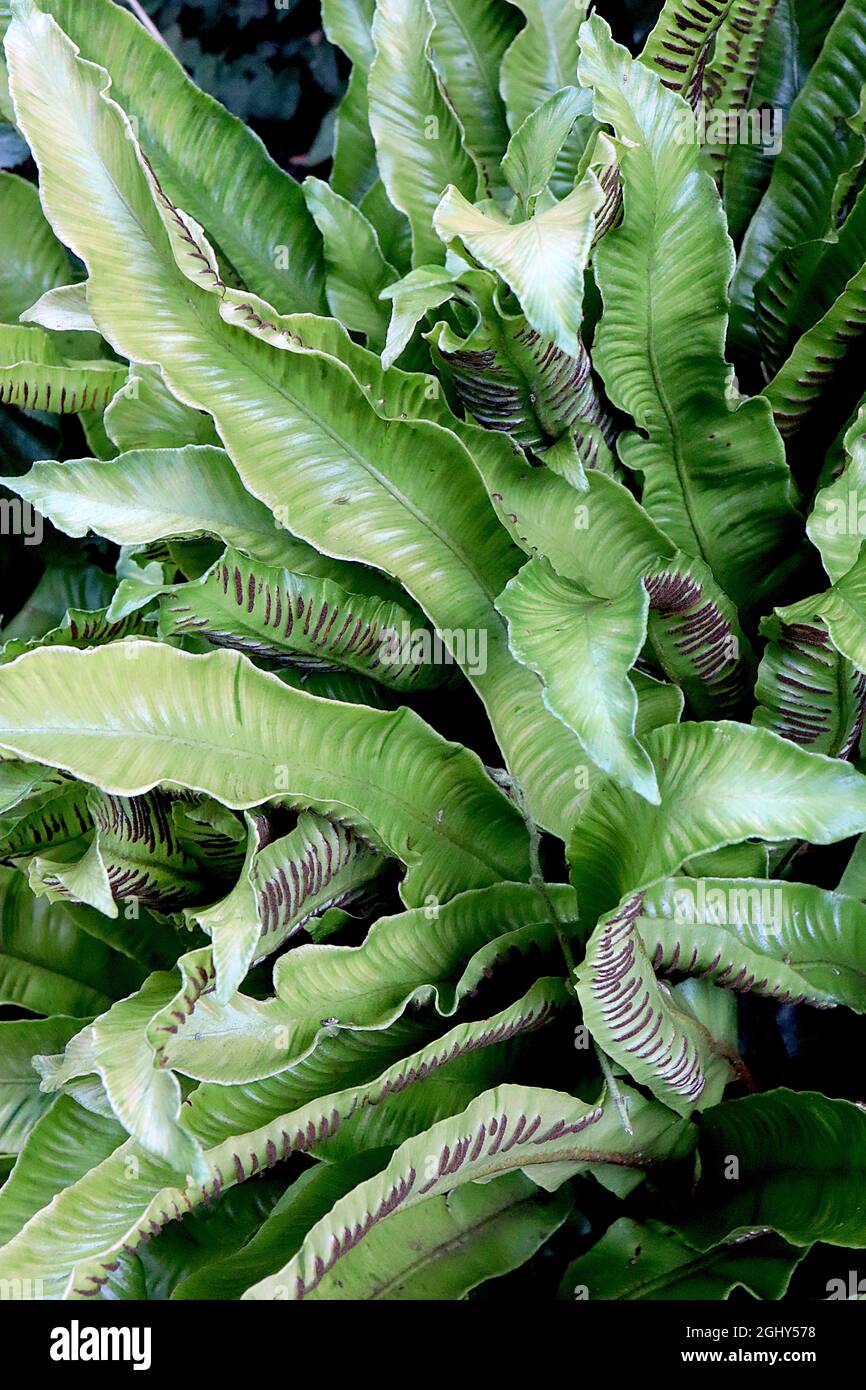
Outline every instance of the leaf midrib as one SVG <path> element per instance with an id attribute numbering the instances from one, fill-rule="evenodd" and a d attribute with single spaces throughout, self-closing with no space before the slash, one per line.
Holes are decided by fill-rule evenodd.
<path id="1" fill-rule="evenodd" d="M 452 833 L 443 833 L 442 825 L 436 825 L 391 787 L 386 788 L 369 777 L 354 777 L 348 770 L 340 773 L 341 781 L 351 787 L 373 788 L 380 799 L 403 809 L 409 822 L 421 825 L 429 838 L 440 836 L 456 846 L 471 860 L 501 874 L 503 865 L 488 860 L 479 853 L 476 840 L 471 845 Z M 237 746 L 193 740 L 147 730 L 137 730 L 131 735 L 129 729 L 114 729 L 101 726 L 77 726 L 74 737 L 112 738 L 127 741 L 132 737 L 168 744 L 179 744 L 199 752 L 211 751 L 230 761 L 237 758 Z M 191 786 L 186 782 L 164 777 L 139 788 L 119 790 L 114 794 L 132 796 L 145 794 L 161 782 L 185 787 L 206 795 L 216 795 L 209 788 Z M 18 732 L 26 736 L 69 734 L 69 728 L 31 726 Z M 304 776 L 312 772 L 319 779 L 334 775 L 332 766 L 324 769 L 306 759 L 304 766 Z M 353 810 L 369 822 L 370 818 L 363 809 L 363 797 L 354 802 L 346 802 L 347 809 Z M 249 751 L 244 755 L 250 760 L 264 762 L 272 769 L 273 763 L 268 761 L 265 754 Z M 75 768 L 57 760 L 54 765 L 75 776 L 80 775 Z M 262 803 L 259 797 L 245 802 L 244 806 L 233 809 L 246 809 Z M 313 799 L 342 802 L 342 797 L 321 796 Z M 270 800 L 285 796 L 287 792 L 274 792 Z M 3 742 L 4 730 L 0 727 L 0 746 L 10 747 Z"/>
<path id="2" fill-rule="evenodd" d="M 239 363 L 239 368 L 248 373 L 266 389 L 281 397 L 295 408 L 296 412 L 310 421 L 364 471 L 428 531 L 435 536 L 474 580 L 492 610 L 496 594 L 495 586 L 488 583 L 472 562 L 438 526 L 430 523 L 422 512 L 412 503 L 371 463 L 340 435 L 330 428 L 326 421 L 305 402 L 298 401 L 284 385 L 261 373 L 256 362 L 250 360 L 250 355 L 242 352 L 239 347 L 241 336 L 235 338 L 229 330 L 218 338 L 213 327 L 205 321 L 202 305 L 209 296 L 206 290 L 203 298 L 193 295 L 191 283 L 174 258 L 167 228 L 162 228 L 167 244 L 165 248 L 159 247 L 125 194 L 118 185 L 112 171 L 106 164 L 101 155 L 97 155 L 99 166 L 121 204 L 147 244 L 155 255 L 164 285 L 167 271 L 178 281 L 177 290 L 178 298 L 186 305 L 206 342 L 216 342 L 219 348 Z M 376 419 L 376 414 L 349 367 L 321 350 L 306 347 L 303 353 L 329 364 L 336 375 L 346 375 L 355 388 L 359 398 Z M 248 486 L 240 463 L 234 459 L 226 441 L 226 451 L 249 492 L 271 511 L 270 504 Z M 162 224 L 154 196 L 142 170 L 142 194 L 150 200 L 156 220 Z M 111 109 L 114 104 L 109 88 L 99 91 L 100 100 Z M 416 428 L 420 424 L 432 425 L 429 421 L 394 422 L 386 421 L 382 426 L 409 424 Z M 169 364 L 160 364 L 165 375 L 175 375 L 174 364 L 170 359 Z M 264 342 L 238 328 L 238 335 L 245 335 L 267 347 Z M 216 420 L 209 407 L 197 402 L 197 408 L 206 410 Z M 368 559 L 361 562 L 373 564 L 378 569 L 376 562 Z M 98 141 L 92 141 L 94 147 L 98 149 Z M 454 436 L 457 447 L 463 447 Z M 438 430 L 434 423 L 431 433 Z M 494 625 L 496 614 L 493 610 Z M 93 272 L 88 260 L 88 268 Z M 181 400 L 184 393 L 181 387 Z"/>
<path id="3" fill-rule="evenodd" d="M 497 83 L 492 80 L 488 65 L 484 62 L 473 31 L 463 21 L 460 10 L 453 0 L 441 0 L 450 14 L 453 22 L 460 32 L 475 61 L 475 69 L 480 76 L 490 99 L 496 122 L 500 127 L 500 133 L 507 139 L 508 133 L 503 104 Z M 481 158 L 488 160 L 494 157 L 495 152 L 483 152 Z M 435 25 L 433 35 L 433 45 L 435 49 Z M 464 0 L 464 7 L 469 7 Z"/>
<path id="4" fill-rule="evenodd" d="M 511 1217 L 519 1207 L 532 1207 L 540 1195 L 537 1188 L 533 1193 L 526 1193 L 518 1199 L 466 1225 L 453 1235 L 428 1246 L 420 1257 L 408 1263 L 394 1276 L 372 1287 L 366 1298 L 372 1300 L 389 1297 L 390 1291 L 404 1283 L 420 1271 L 482 1236 L 486 1230 Z"/>

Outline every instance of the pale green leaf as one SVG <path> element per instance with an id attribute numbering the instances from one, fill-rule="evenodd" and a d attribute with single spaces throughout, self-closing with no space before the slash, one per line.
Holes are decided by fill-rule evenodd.
<path id="1" fill-rule="evenodd" d="M 68 1096 L 58 1096 L 37 1122 L 24 1144 L 12 1173 L 0 1190 L 0 1248 L 13 1238 L 33 1215 L 49 1204 L 53 1197 L 85 1176 L 89 1170 L 107 1158 L 124 1140 L 124 1131 L 116 1120 L 93 1113 Z"/>
<path id="2" fill-rule="evenodd" d="M 458 239 L 483 266 L 498 273 L 515 294 L 533 328 L 571 357 L 577 357 L 583 293 L 583 280 L 595 227 L 595 215 L 604 200 L 601 186 L 592 172 L 562 201 L 517 224 L 504 223 L 472 206 L 454 186 L 449 187 L 434 213 L 434 227 L 444 242 Z"/>
<path id="3" fill-rule="evenodd" d="M 544 191 L 554 174 L 558 157 L 577 119 L 591 114 L 591 95 L 585 90 L 570 85 L 555 93 L 528 115 L 512 136 L 502 163 L 502 171 L 511 187 L 525 206 Z"/>
<path id="4" fill-rule="evenodd" d="M 387 331 L 388 309 L 380 300 L 381 291 L 397 278 L 397 272 L 383 256 L 375 230 L 361 211 L 320 179 L 308 178 L 302 186 L 307 205 L 323 237 L 326 272 L 326 292 L 330 310 L 347 328 L 364 334 L 370 349 L 381 352 Z"/>
<path id="5" fill-rule="evenodd" d="M 29 501 L 58 528 L 77 538 L 93 531 L 121 545 L 142 545 L 165 538 L 211 534 L 264 560 L 299 567 L 312 566 L 312 573 L 330 571 L 316 552 L 290 535 L 263 504 L 247 492 L 224 451 L 208 445 L 189 445 L 179 448 L 133 449 L 111 460 L 79 459 L 37 462 L 26 476 L 0 479 L 1 483 Z"/>
<path id="6" fill-rule="evenodd" d="M 511 1173 L 484 1185 L 472 1182 L 446 1195 L 433 1197 L 422 1206 L 393 1215 L 385 1226 L 371 1232 L 356 1249 L 348 1252 L 339 1265 L 339 1276 L 324 1280 L 309 1296 L 314 1299 L 365 1301 L 452 1301 L 462 1299 L 476 1286 L 522 1265 L 556 1232 L 568 1215 L 574 1199 L 565 1188 L 549 1196 L 542 1195 L 531 1181 L 521 1173 Z"/>
<path id="7" fill-rule="evenodd" d="M 596 117 L 611 122 L 624 147 L 621 157 L 625 209 L 623 223 L 601 241 L 594 261 L 605 308 L 595 341 L 594 359 L 613 402 L 632 415 L 639 430 L 619 438 L 622 461 L 643 475 L 643 503 L 652 518 L 684 552 L 704 561 L 733 602 L 755 604 L 796 561 L 796 512 L 783 446 L 765 400 L 733 401 L 732 370 L 725 360 L 726 294 L 734 257 L 712 179 L 699 169 L 699 146 L 687 137 L 691 115 L 684 101 L 611 39 L 606 23 L 597 15 L 582 28 L 581 80 L 594 88 Z M 736 451 L 737 469 L 729 462 Z"/>
<path id="8" fill-rule="evenodd" d="M 272 1076 L 304 1059 L 330 1029 L 386 1029 L 412 1004 L 432 1003 L 440 1015 L 451 1016 L 497 962 L 514 950 L 543 947 L 545 934 L 553 939 L 551 914 L 535 890 L 500 884 L 482 894 L 463 894 L 441 907 L 431 924 L 428 908 L 382 920 L 372 928 L 363 946 L 353 948 L 325 945 L 299 946 L 280 959 L 275 970 L 276 998 L 259 1001 L 238 993 L 226 1003 L 204 996 L 191 1019 L 165 1045 L 172 1066 L 193 1078 L 239 1084 Z M 547 993 L 530 1005 L 540 1018 L 563 1004 L 555 981 L 548 981 Z M 551 891 L 564 913 L 571 890 Z"/>
<path id="9" fill-rule="evenodd" d="M 443 262 L 445 253 L 432 227 L 432 216 L 448 184 L 454 184 L 468 196 L 474 197 L 480 176 L 477 164 L 463 143 L 463 130 L 445 97 L 428 52 L 434 25 L 433 15 L 423 0 L 377 0 L 372 32 L 377 52 L 368 79 L 369 119 L 376 145 L 379 171 L 392 203 L 408 216 L 412 229 L 413 265 Z"/>
<path id="10" fill-rule="evenodd" d="M 261 832 L 254 818 L 249 817 L 249 845 L 243 870 L 229 895 L 206 909 L 192 909 L 187 915 L 211 935 L 217 980 L 216 1000 L 225 1005 L 245 976 L 252 960 L 274 953 L 293 934 L 330 907 L 351 902 L 383 868 L 382 856 L 345 827 L 307 811 L 299 817 L 297 826 L 288 835 L 261 843 Z"/>
<path id="11" fill-rule="evenodd" d="M 397 360 L 410 341 L 417 325 L 428 311 L 444 304 L 455 295 L 457 273 L 440 266 L 420 266 L 382 291 L 382 299 L 391 303 L 391 314 L 381 361 L 386 370 Z"/>
<path id="12" fill-rule="evenodd" d="M 20 315 L 22 322 L 36 324 L 53 331 L 64 333 L 97 333 L 87 302 L 85 281 L 66 285 L 61 285 L 46 291 Z"/>
<path id="13" fill-rule="evenodd" d="M 164 185 L 208 229 L 251 290 L 268 297 L 287 310 L 323 311 L 325 306 L 321 243 L 297 182 L 273 163 L 258 136 L 211 97 L 192 83 L 167 46 L 153 38 L 134 16 L 111 0 L 93 0 L 84 8 L 75 0 L 40 0 L 40 8 L 54 17 L 88 61 L 103 64 L 111 73 L 116 98 L 135 121 L 140 140 Z"/>
<path id="14" fill-rule="evenodd" d="M 184 400 L 209 407 L 248 488 L 276 509 L 288 509 L 295 532 L 329 555 L 358 559 L 398 575 L 441 631 L 456 633 L 463 643 L 489 638 L 487 660 L 463 662 L 490 707 L 491 721 L 513 773 L 526 786 L 536 819 L 565 837 L 581 802 L 570 775 L 575 740 L 542 708 L 537 680 L 512 660 L 492 600 L 513 572 L 513 555 L 466 452 L 449 431 L 409 419 L 393 423 L 359 407 L 364 395 L 352 374 L 327 352 L 302 347 L 221 280 L 196 224 L 185 218 L 141 168 L 132 134 L 116 106 L 100 94 L 108 78 L 76 61 L 67 42 L 46 17 L 34 14 L 14 22 L 6 40 L 23 107 L 34 84 L 24 75 L 34 61 L 42 72 L 49 53 L 57 102 L 41 103 L 22 118 L 40 155 L 43 194 L 56 221 L 90 266 L 90 301 L 97 323 L 136 360 L 159 360 L 171 388 Z M 132 277 L 140 277 L 146 315 L 130 314 Z M 208 267 L 208 287 L 193 294 L 189 280 L 202 287 L 202 257 Z M 75 169 L 75 208 L 67 197 L 70 170 Z M 118 257 L 120 231 L 125 253 Z"/>
<path id="15" fill-rule="evenodd" d="M 100 358 L 74 357 L 67 355 L 68 344 L 65 340 L 36 325 L 0 325 L 0 402 L 29 409 L 61 413 L 77 413 L 85 410 L 102 409 L 126 380 L 126 366 L 120 362 Z"/>
<path id="16" fill-rule="evenodd" d="M 252 1283 L 281 1266 L 288 1254 L 296 1250 L 314 1222 L 324 1216 L 338 1198 L 384 1166 L 390 1156 L 390 1150 L 371 1151 L 340 1162 L 320 1162 L 307 1169 L 289 1186 L 255 1234 L 241 1249 L 218 1257 L 182 1280 L 170 1294 L 173 1300 L 238 1299 Z"/>
<path id="17" fill-rule="evenodd" d="M 0 1000 L 35 1013 L 87 1017 L 106 1009 L 117 994 L 137 987 L 142 972 L 131 962 L 77 926 L 75 909 L 34 898 L 23 875 L 11 868 L 0 868 Z"/>
<path id="18" fill-rule="evenodd" d="M 671 725 L 646 736 L 644 743 L 657 771 L 661 802 L 658 807 L 608 780 L 595 788 L 571 845 L 572 880 L 577 890 L 581 916 L 591 922 L 631 891 L 662 875 L 676 873 L 682 863 L 694 856 L 753 837 L 768 840 L 802 838 L 817 844 L 834 843 L 866 829 L 866 779 L 845 763 L 807 752 L 763 729 L 729 722 Z"/>
<path id="19" fill-rule="evenodd" d="M 49 1018 L 7 1021 L 0 1022 L 0 1051 L 2 1055 L 2 1073 L 0 1077 L 0 1130 L 3 1152 L 18 1154 L 35 1125 L 54 1100 L 40 1091 L 40 1078 L 33 1065 L 33 1057 L 39 1053 L 60 1051 L 82 1026 L 82 1020 L 56 1015 Z"/>
<path id="20" fill-rule="evenodd" d="M 866 410 L 861 409 L 844 438 L 844 467 L 838 478 L 828 483 L 817 493 L 812 511 L 807 522 L 807 533 L 819 551 L 826 571 L 832 581 L 840 580 L 855 564 L 866 532 Z"/>
<path id="21" fill-rule="evenodd" d="M 412 867 L 404 887 L 408 900 L 435 890 L 444 900 L 460 888 L 521 876 L 525 868 L 526 844 L 518 813 L 487 779 L 474 756 L 439 737 L 406 708 L 393 713 L 324 701 L 288 688 L 235 653 L 218 651 L 199 658 L 155 643 L 131 642 L 80 652 L 59 648 L 38 650 L 0 669 L 0 747 L 62 767 L 116 795 L 139 795 L 161 783 L 187 786 L 240 809 L 277 797 L 341 817 Z M 130 672 L 136 680 L 136 702 L 128 701 Z M 479 838 L 479 819 L 487 828 Z"/>
<path id="22" fill-rule="evenodd" d="M 343 668 L 369 676 L 396 690 L 409 691 L 438 686 L 447 680 L 453 669 L 442 651 L 436 664 L 431 635 L 419 610 L 413 604 L 351 591 L 335 581 L 262 563 L 230 548 L 199 580 L 167 587 L 160 601 L 159 636 L 168 637 L 192 634 L 206 637 L 215 645 L 239 650 L 277 664 Z"/>
<path id="23" fill-rule="evenodd" d="M 192 409 L 175 398 L 168 389 L 158 367 L 136 364 L 130 370 L 129 379 L 109 404 L 104 413 L 104 424 L 110 439 L 120 453 L 136 450 L 174 448 L 188 444 L 218 445 L 219 440 L 210 417 L 201 411 Z"/>
<path id="24" fill-rule="evenodd" d="M 518 17 L 508 5 L 481 0 L 428 0 L 435 24 L 432 36 L 433 61 L 441 75 L 447 95 L 457 114 L 469 148 L 478 162 L 485 194 L 493 197 L 506 192 L 500 167 L 509 136 L 505 105 L 499 89 L 500 68 L 502 60 L 518 29 Z"/>
<path id="25" fill-rule="evenodd" d="M 637 925 L 643 897 L 637 893 L 599 921 L 575 976 L 584 1021 L 598 1045 L 634 1079 L 677 1113 L 685 1115 L 718 1103 L 731 1076 L 731 1061 L 720 1054 L 709 1031 L 654 974 L 653 967 Z"/>
<path id="26" fill-rule="evenodd" d="M 682 1147 L 681 1131 L 656 1115 L 656 1108 L 634 1095 L 631 1099 L 633 1137 L 626 1136 L 614 1107 L 609 1102 L 589 1105 L 555 1092 L 505 1085 L 478 1097 L 460 1116 L 445 1120 L 400 1147 L 383 1173 L 368 1180 L 336 1203 L 329 1216 L 315 1225 L 299 1251 L 280 1271 L 255 1285 L 244 1297 L 259 1300 L 280 1297 L 298 1301 L 307 1297 L 326 1281 L 341 1260 L 380 1220 L 471 1182 L 522 1169 L 537 1183 L 561 1183 L 565 1171 L 578 1172 L 590 1165 L 623 1158 L 639 1146 L 644 1157 Z M 344 1232 L 357 1237 L 344 1245 Z"/>
<path id="27" fill-rule="evenodd" d="M 542 678 L 546 705 L 578 735 L 590 759 L 601 769 L 653 802 L 658 798 L 656 776 L 649 758 L 634 735 L 638 699 L 628 674 L 640 654 L 645 641 L 649 598 L 642 584 L 635 584 L 616 599 L 598 598 L 557 575 L 545 560 L 531 560 L 500 596 L 497 606 L 509 622 L 509 638 L 513 652 Z"/>
<path id="28" fill-rule="evenodd" d="M 511 45 L 502 62 L 500 85 L 507 109 L 509 126 L 515 133 L 528 116 L 562 88 L 577 84 L 578 33 L 588 7 L 584 0 L 571 0 L 563 4 L 551 4 L 546 0 L 510 0 L 524 16 L 526 23 Z"/>
<path id="29" fill-rule="evenodd" d="M 656 970 L 683 971 L 742 994 L 749 991 L 784 1002 L 806 1002 L 823 1008 L 841 1004 L 859 1013 L 866 1011 L 866 950 L 864 946 L 864 906 L 855 898 L 809 885 L 761 879 L 732 878 L 674 879 L 660 880 L 641 893 L 635 927 Z"/>

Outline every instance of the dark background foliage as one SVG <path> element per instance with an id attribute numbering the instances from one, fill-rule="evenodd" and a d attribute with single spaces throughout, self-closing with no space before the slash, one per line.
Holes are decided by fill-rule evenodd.
<path id="1" fill-rule="evenodd" d="M 286 0 L 286 8 L 277 8 L 274 0 L 144 0 L 144 6 L 162 35 L 195 82 L 256 130 L 277 162 L 300 178 L 313 169 L 318 173 L 330 154 L 332 135 L 332 110 L 344 88 L 349 66 L 323 35 L 320 6 L 313 0 Z"/>

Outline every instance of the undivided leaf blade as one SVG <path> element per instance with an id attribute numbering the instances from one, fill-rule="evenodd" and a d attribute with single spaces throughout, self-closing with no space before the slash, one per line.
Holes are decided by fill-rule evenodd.
<path id="1" fill-rule="evenodd" d="M 105 77 L 77 61 L 66 40 L 44 15 L 15 19 L 7 38 L 23 111 L 30 64 L 50 58 L 58 104 L 41 105 L 22 117 L 40 154 L 43 194 L 55 220 L 89 264 L 93 316 L 137 360 L 159 360 L 171 388 L 183 399 L 210 409 L 248 488 L 275 508 L 289 508 L 296 533 L 328 555 L 353 558 L 399 575 L 439 629 L 458 634 L 464 646 L 489 634 L 487 660 L 463 663 L 478 681 L 511 770 L 526 787 L 538 821 L 564 837 L 573 822 L 580 801 L 570 776 L 574 738 L 539 706 L 537 682 L 509 657 L 503 626 L 491 602 L 513 572 L 513 555 L 465 449 L 449 431 L 413 420 L 387 421 L 362 404 L 366 398 L 354 376 L 330 353 L 299 346 L 223 282 L 196 225 L 184 217 L 139 162 L 131 129 L 102 93 Z M 130 315 L 130 271 L 147 286 L 145 315 Z M 69 206 L 67 163 L 77 171 L 75 208 Z M 126 255 L 116 260 L 118 225 L 123 228 Z M 229 327 L 220 316 L 220 305 L 237 326 Z M 62 142 L 55 138 L 58 120 L 65 132 Z M 134 223 L 121 209 L 135 207 Z M 243 328 L 252 313 L 253 331 Z"/>
<path id="2" fill-rule="evenodd" d="M 509 623 L 509 638 L 513 652 L 543 678 L 547 706 L 577 734 L 594 764 L 651 801 L 658 796 L 654 769 L 635 735 L 638 701 L 628 676 L 645 642 L 649 596 L 639 582 L 616 599 L 599 599 L 558 576 L 544 560 L 533 560 L 512 580 L 497 603 Z"/>
<path id="3" fill-rule="evenodd" d="M 821 1008 L 843 1005 L 861 1014 L 866 1008 L 866 960 L 863 948 L 863 906 L 856 898 L 810 885 L 762 879 L 675 878 L 658 881 L 642 892 L 635 925 L 655 970 L 699 976 L 718 986 L 743 994 L 753 990 L 759 995 L 785 1002 L 805 1002 Z"/>
<path id="4" fill-rule="evenodd" d="M 366 888 L 383 867 L 383 858 L 375 849 L 344 826 L 307 811 L 299 817 L 297 826 L 288 835 L 269 841 L 256 818 L 249 817 L 249 843 L 245 865 L 231 894 L 206 909 L 191 910 L 189 915 L 212 937 L 217 980 L 216 1000 L 223 1005 L 238 988 L 253 960 L 276 951 L 311 919 L 331 907 L 346 905 Z"/>
<path id="5" fill-rule="evenodd" d="M 577 971 L 576 982 L 585 1022 L 597 1044 L 631 1076 L 677 1113 L 685 1115 L 719 1102 L 731 1075 L 730 1061 L 719 1054 L 709 1031 L 657 980 L 636 924 L 643 900 L 638 893 L 601 919 L 587 946 L 586 958 Z"/>
<path id="6" fill-rule="evenodd" d="M 138 795 L 164 782 L 196 789 L 238 809 L 278 798 L 341 816 L 384 848 L 416 866 L 403 888 L 408 898 L 435 890 L 443 900 L 470 884 L 519 877 L 525 868 L 526 840 L 518 813 L 488 779 L 474 756 L 442 739 L 406 709 L 393 713 L 326 701 L 291 689 L 234 653 L 220 651 L 199 658 L 156 643 L 129 643 L 84 651 L 44 647 L 0 669 L 0 746 L 73 770 L 75 775 L 118 795 Z M 133 652 L 138 699 L 128 701 L 129 652 Z M 478 816 L 488 828 L 479 840 Z"/>
<path id="7" fill-rule="evenodd" d="M 370 124 L 376 144 L 379 170 L 392 203 L 408 216 L 412 229 L 414 266 L 444 261 L 444 249 L 432 229 L 432 215 L 448 184 L 454 184 L 471 198 L 475 194 L 479 176 L 477 165 L 463 143 L 463 131 L 442 90 L 428 50 L 434 27 L 433 15 L 421 0 L 378 0 L 372 32 L 377 52 L 369 73 Z"/>
<path id="8" fill-rule="evenodd" d="M 429 0 L 435 23 L 432 38 L 434 62 L 441 74 L 448 97 L 458 116 L 469 148 L 477 160 L 487 196 L 502 194 L 504 186 L 500 165 L 508 140 L 508 127 L 504 102 L 499 89 L 500 68 L 503 57 L 518 30 L 518 17 L 508 5 L 490 4 L 485 0 Z"/>
<path id="9" fill-rule="evenodd" d="M 572 880 L 578 892 L 581 916 L 592 922 L 631 891 L 664 874 L 674 873 L 690 857 L 755 837 L 770 841 L 795 837 L 821 845 L 859 833 L 866 821 L 866 778 L 844 763 L 804 751 L 764 729 L 724 721 L 667 726 L 650 734 L 643 742 L 657 770 L 661 802 L 657 808 L 630 792 L 606 782 L 594 790 L 571 845 Z"/>
<path id="10" fill-rule="evenodd" d="M 762 1228 L 773 1229 L 794 1245 L 808 1246 L 817 1241 L 844 1247 L 861 1247 L 864 1234 L 864 1217 L 861 1196 L 866 1119 L 860 1106 L 814 1093 L 780 1090 L 725 1103 L 701 1117 L 701 1179 L 697 1191 L 698 1213 L 682 1225 L 688 1240 L 704 1249 L 727 1237 Z M 738 1181 L 726 1180 L 725 1166 L 734 1154 L 741 1164 Z"/>
<path id="11" fill-rule="evenodd" d="M 191 213 L 207 228 L 253 292 L 266 296 L 288 310 L 325 312 L 321 243 L 297 182 L 271 161 L 257 135 L 191 82 L 167 46 L 156 39 L 129 13 L 107 0 L 96 0 L 84 9 L 73 0 L 45 0 L 39 8 L 52 15 L 88 61 L 104 64 L 111 74 L 113 95 L 136 121 L 144 145 L 167 189 L 182 196 Z M 158 103 L 151 98 L 155 89 L 162 93 Z"/>
<path id="12" fill-rule="evenodd" d="M 802 91 L 793 103 L 785 129 L 782 151 L 775 163 L 770 183 L 744 238 L 732 287 L 732 340 L 745 350 L 756 351 L 757 331 L 753 297 L 756 284 L 779 252 L 825 235 L 830 229 L 829 214 L 838 180 L 863 153 L 863 138 L 846 123 L 859 110 L 866 73 L 866 16 L 858 3 L 846 3 L 836 18 Z"/>
<path id="13" fill-rule="evenodd" d="M 583 293 L 583 280 L 595 230 L 595 215 L 603 204 L 603 189 L 592 171 L 562 201 L 536 213 L 526 221 L 507 224 L 474 207 L 454 186 L 448 188 L 434 215 L 434 227 L 444 243 L 456 238 L 486 269 L 497 272 L 515 293 L 532 327 L 570 357 L 577 357 Z"/>
<path id="14" fill-rule="evenodd" d="M 0 278 L 0 323 L 13 324 L 46 292 L 65 283 L 70 277 L 70 264 L 67 254 L 53 233 L 42 212 L 36 187 L 17 175 L 5 172 L 0 175 L 0 232 L 5 250 Z"/>
<path id="15" fill-rule="evenodd" d="M 328 1217 L 315 1225 L 297 1255 L 275 1275 L 254 1286 L 244 1297 L 258 1300 L 275 1298 L 275 1288 L 287 1291 L 289 1299 L 304 1300 L 326 1281 L 344 1256 L 380 1221 L 468 1183 L 521 1168 L 537 1183 L 544 1185 L 545 1166 L 550 1165 L 553 1185 L 560 1186 L 566 1170 L 577 1172 L 591 1163 L 623 1160 L 634 1148 L 634 1137 L 625 1136 L 616 1113 L 603 1104 L 587 1105 L 556 1093 L 505 1085 L 478 1098 L 461 1115 L 442 1122 L 399 1148 L 385 1171 L 336 1203 Z M 648 1157 L 657 1142 L 661 1152 L 670 1151 L 672 1129 L 657 1117 L 654 1107 L 632 1097 L 633 1127 L 644 1141 L 643 1154 Z"/>
<path id="16" fill-rule="evenodd" d="M 612 401 L 632 415 L 641 432 L 620 437 L 620 457 L 644 476 L 643 503 L 654 520 L 681 549 L 705 563 L 735 603 L 754 604 L 793 560 L 797 524 L 790 475 L 767 402 L 755 399 L 731 406 L 732 372 L 725 359 L 726 293 L 734 258 L 711 177 L 699 169 L 699 148 L 687 129 L 693 119 L 681 98 L 613 41 L 605 23 L 597 15 L 582 28 L 581 80 L 594 88 L 596 117 L 611 122 L 625 147 L 620 158 L 624 189 L 624 220 L 598 246 L 595 262 L 604 308 L 593 355 Z M 729 466 L 734 449 L 740 462 L 735 473 Z M 687 335 L 681 329 L 686 314 L 692 327 Z M 678 251 L 673 257 L 663 250 L 674 242 Z"/>
<path id="17" fill-rule="evenodd" d="M 161 597 L 159 635 L 165 637 L 192 634 L 207 638 L 213 645 L 235 649 L 278 666 L 284 664 L 310 668 L 347 669 L 378 680 L 397 691 L 419 690 L 442 684 L 452 674 L 443 650 L 439 666 L 433 662 L 433 641 L 419 610 L 409 603 L 351 591 L 335 581 L 262 563 L 230 548 L 199 580 L 173 586 Z"/>
<path id="18" fill-rule="evenodd" d="M 532 1257 L 566 1220 L 574 1200 L 567 1188 L 550 1195 L 541 1194 L 527 1176 L 513 1172 L 486 1184 L 471 1182 L 449 1194 L 434 1197 L 419 1207 L 395 1214 L 341 1260 L 339 1278 L 325 1279 L 307 1296 L 313 1299 L 367 1301 L 452 1301 L 462 1299 L 476 1286 L 513 1270 Z M 288 1284 L 280 1295 L 275 1282 L 270 1296 L 291 1297 Z"/>
<path id="19" fill-rule="evenodd" d="M 777 1237 L 758 1233 L 745 1241 L 724 1242 L 708 1252 L 694 1247 L 676 1233 L 655 1223 L 646 1225 L 625 1216 L 614 1222 L 590 1250 L 569 1265 L 560 1288 L 561 1299 L 585 1298 L 616 1301 L 721 1301 L 742 1288 L 759 1300 L 783 1298 L 801 1253 Z"/>

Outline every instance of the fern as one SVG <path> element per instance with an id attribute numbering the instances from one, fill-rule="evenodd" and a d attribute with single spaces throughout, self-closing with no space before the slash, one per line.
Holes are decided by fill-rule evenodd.
<path id="1" fill-rule="evenodd" d="M 0 394 L 4 451 L 0 518 L 14 570 L 0 651 L 0 1149 L 0 1290 L 38 1279 L 46 1299 L 450 1300 L 548 1291 L 600 1299 L 785 1298 L 793 1276 L 821 1292 L 821 1245 L 866 1246 L 861 1194 L 865 1121 L 837 1043 L 860 1056 L 866 984 L 866 797 L 861 745 L 866 694 L 863 425 L 854 360 L 863 325 L 866 36 L 857 0 L 790 22 L 796 0 L 667 0 L 641 49 L 616 43 L 605 16 L 570 0 L 325 0 L 322 23 L 350 65 L 330 180 L 286 176 L 246 126 L 198 89 L 154 33 L 110 0 L 14 0 L 2 23 L 10 121 L 32 155 L 39 182 L 0 173 Z M 781 153 L 712 140 L 714 114 L 740 122 L 774 93 L 791 108 Z M 834 1070 L 827 1097 L 802 1087 L 754 1044 L 753 1020 L 793 1041 L 804 1009 L 814 1010 L 794 1068 Z M 722 1171 L 732 1152 L 748 1171 L 735 1192 Z"/>

